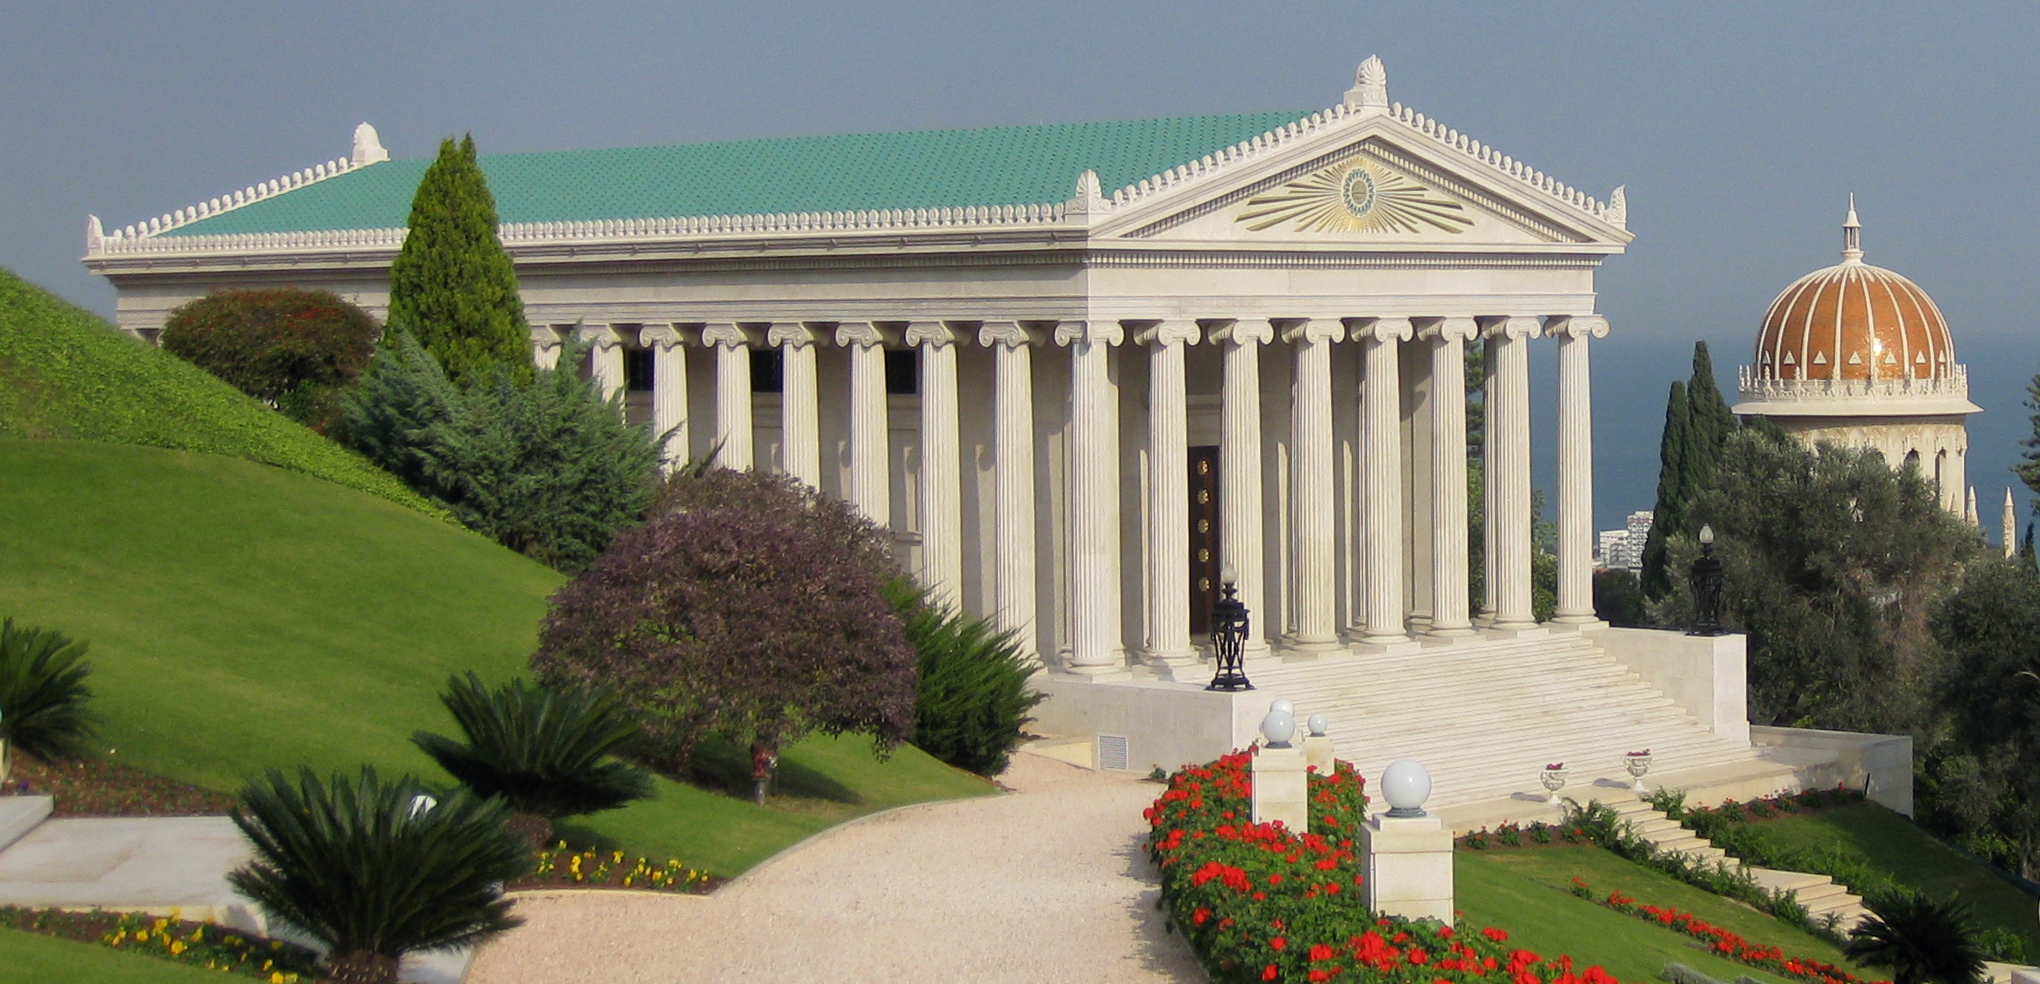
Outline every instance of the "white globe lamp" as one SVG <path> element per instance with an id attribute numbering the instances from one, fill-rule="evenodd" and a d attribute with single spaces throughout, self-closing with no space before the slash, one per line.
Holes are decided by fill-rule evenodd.
<path id="1" fill-rule="evenodd" d="M 1293 712 L 1293 704 L 1285 699 L 1276 699 L 1259 727 L 1267 748 L 1288 748 L 1296 730 L 1296 724 Z"/>
<path id="2" fill-rule="evenodd" d="M 1405 758 L 1394 761 L 1383 771 L 1379 784 L 1384 797 L 1391 807 L 1387 816 L 1400 818 L 1421 817 L 1427 815 L 1422 808 L 1432 789 L 1432 781 L 1427 769 L 1414 759 Z"/>
<path id="3" fill-rule="evenodd" d="M 1307 720 L 1308 733 L 1312 737 L 1322 737 L 1326 735 L 1328 728 L 1328 718 L 1324 713 L 1318 712 L 1311 714 Z"/>

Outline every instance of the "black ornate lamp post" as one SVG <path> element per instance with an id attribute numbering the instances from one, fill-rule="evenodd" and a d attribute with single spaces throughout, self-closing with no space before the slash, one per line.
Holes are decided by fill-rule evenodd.
<path id="1" fill-rule="evenodd" d="M 1211 636 L 1218 670 L 1206 690 L 1234 692 L 1254 689 L 1242 669 L 1242 653 L 1244 641 L 1249 631 L 1250 613 L 1244 604 L 1237 599 L 1234 579 L 1227 577 L 1222 584 L 1223 596 L 1213 603 L 1211 614 Z"/>
<path id="2" fill-rule="evenodd" d="M 1690 574 L 1694 608 L 1691 628 L 1687 634 L 1694 636 L 1718 636 L 1727 634 L 1721 623 L 1722 594 L 1725 578 L 1724 563 L 1713 555 L 1714 535 L 1710 525 L 1703 525 L 1699 534 L 1702 555 L 1693 562 Z"/>

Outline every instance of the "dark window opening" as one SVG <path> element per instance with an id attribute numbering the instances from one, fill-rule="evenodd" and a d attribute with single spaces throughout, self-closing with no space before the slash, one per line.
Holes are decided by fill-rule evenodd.
<path id="1" fill-rule="evenodd" d="M 885 388 L 888 395 L 917 395 L 919 391 L 918 349 L 888 349 L 884 351 Z"/>
<path id="2" fill-rule="evenodd" d="M 631 392 L 647 392 L 652 390 L 654 385 L 653 351 L 649 349 L 624 349 L 624 361 L 625 389 Z"/>
<path id="3" fill-rule="evenodd" d="M 778 348 L 768 349 L 752 349 L 750 362 L 751 390 L 755 393 L 783 393 L 784 373 L 782 353 Z"/>

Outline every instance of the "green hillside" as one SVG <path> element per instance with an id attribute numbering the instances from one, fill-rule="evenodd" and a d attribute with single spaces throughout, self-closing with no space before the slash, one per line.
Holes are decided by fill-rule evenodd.
<path id="1" fill-rule="evenodd" d="M 362 458 L 264 406 L 206 372 L 124 334 L 94 314 L 74 306 L 0 268 L 0 437 L 67 438 L 210 452 L 262 462 L 318 477 L 436 515 L 436 509 Z"/>
<path id="2" fill-rule="evenodd" d="M 145 770 L 227 791 L 264 767 L 348 768 L 358 763 L 438 777 L 436 767 L 406 740 L 415 729 L 454 731 L 435 695 L 452 672 L 472 669 L 493 680 L 524 673 L 546 597 L 563 579 L 550 569 L 438 519 L 305 475 L 216 455 L 72 441 L 0 439 L 0 613 L 90 640 L 105 755 Z M 732 875 L 804 836 L 855 814 L 905 803 L 989 792 L 988 785 L 908 747 L 879 764 L 863 739 L 815 740 L 786 750 L 784 791 L 803 796 L 773 809 L 663 780 L 658 798 L 572 828 L 577 835 Z"/>

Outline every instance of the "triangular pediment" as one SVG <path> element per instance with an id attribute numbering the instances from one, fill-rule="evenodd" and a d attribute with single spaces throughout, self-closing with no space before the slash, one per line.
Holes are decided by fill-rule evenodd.
<path id="1" fill-rule="evenodd" d="M 1275 135 L 1275 139 L 1165 174 L 1119 194 L 1108 216 L 1093 225 L 1094 235 L 1109 238 L 1258 245 L 1351 243 L 1453 249 L 1483 246 L 1575 245 L 1619 248 L 1630 240 L 1622 203 L 1603 204 L 1400 107 L 1370 114 L 1328 113 Z"/>

